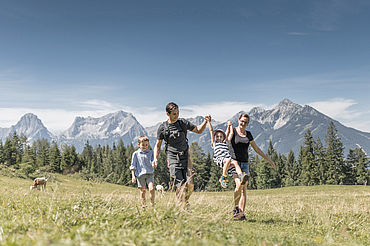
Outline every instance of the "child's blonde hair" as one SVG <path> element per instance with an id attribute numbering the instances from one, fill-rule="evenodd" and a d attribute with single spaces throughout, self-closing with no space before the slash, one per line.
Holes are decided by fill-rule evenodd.
<path id="1" fill-rule="evenodd" d="M 138 142 L 139 144 L 146 141 L 149 142 L 149 138 L 146 136 L 141 136 L 138 138 Z"/>

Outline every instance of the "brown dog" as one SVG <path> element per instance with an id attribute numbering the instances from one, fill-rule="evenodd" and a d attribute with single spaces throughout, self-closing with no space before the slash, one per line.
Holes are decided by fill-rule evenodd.
<path id="1" fill-rule="evenodd" d="M 44 177 L 40 178 L 38 178 L 34 179 L 33 185 L 31 187 L 30 185 L 30 190 L 36 189 L 36 187 L 39 191 L 41 187 L 41 190 L 45 190 L 47 181 L 48 180 Z"/>

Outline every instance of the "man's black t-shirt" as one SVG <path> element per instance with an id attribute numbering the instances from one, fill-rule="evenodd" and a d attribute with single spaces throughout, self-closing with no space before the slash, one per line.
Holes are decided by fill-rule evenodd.
<path id="1" fill-rule="evenodd" d="M 165 141 L 167 145 L 167 151 L 175 153 L 179 152 L 183 152 L 187 150 L 188 149 L 187 136 L 186 138 L 187 132 L 185 131 L 189 130 L 192 131 L 196 126 L 187 120 L 182 118 L 180 118 L 174 123 L 163 122 L 159 127 L 157 131 L 157 139 L 160 140 L 165 140 Z"/>

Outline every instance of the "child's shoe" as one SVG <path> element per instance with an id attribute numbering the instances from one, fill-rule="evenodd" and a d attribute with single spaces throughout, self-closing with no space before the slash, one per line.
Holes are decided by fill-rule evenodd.
<path id="1" fill-rule="evenodd" d="M 239 179 L 241 180 L 241 185 L 244 185 L 247 181 L 248 179 L 248 175 L 243 172 L 243 173 L 239 175 Z"/>
<path id="2" fill-rule="evenodd" d="M 220 184 L 222 187 L 223 188 L 227 188 L 228 186 L 227 182 L 228 183 L 227 177 L 223 176 L 221 176 L 221 178 L 219 180 Z"/>

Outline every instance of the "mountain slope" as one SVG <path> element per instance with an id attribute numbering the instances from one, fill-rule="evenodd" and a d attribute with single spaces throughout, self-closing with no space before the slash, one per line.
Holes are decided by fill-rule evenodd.
<path id="1" fill-rule="evenodd" d="M 352 128 L 347 127 L 309 106 L 302 106 L 294 103 L 287 99 L 283 99 L 274 109 L 267 110 L 260 108 L 254 108 L 248 112 L 251 120 L 246 130 L 251 131 L 255 141 L 262 150 L 266 152 L 270 138 L 274 147 L 279 153 L 286 154 L 292 149 L 297 154 L 304 141 L 304 135 L 309 128 L 315 140 L 319 137 L 325 146 L 325 137 L 330 121 L 333 121 L 343 144 L 345 148 L 345 155 L 352 149 L 361 146 L 366 153 L 370 153 L 370 133 L 362 132 Z M 50 140 L 56 140 L 60 144 L 74 145 L 80 153 L 88 140 L 91 145 L 110 145 L 122 139 L 125 145 L 133 143 L 135 146 L 138 137 L 144 135 L 149 136 L 151 145 L 153 148 L 156 140 L 158 126 L 161 122 L 151 127 L 144 128 L 131 113 L 127 113 L 123 111 L 119 111 L 98 118 L 88 117 L 77 117 L 71 126 L 65 131 L 57 137 L 48 131 L 37 116 L 32 114 L 27 114 L 22 117 L 17 124 L 8 128 L 0 128 L 0 137 L 4 141 L 9 134 L 16 131 L 18 135 L 23 134 L 28 137 L 29 142 L 32 142 L 39 138 L 44 138 Z M 208 128 L 206 128 L 202 134 L 188 133 L 189 143 L 196 142 L 207 152 L 212 152 Z M 227 122 L 213 122 L 213 128 L 225 130 Z M 198 117 L 187 119 L 196 125 L 198 125 L 203 121 L 204 117 Z M 238 118 L 242 111 L 233 116 L 230 120 L 233 122 L 233 127 L 237 126 Z"/>
<path id="2" fill-rule="evenodd" d="M 261 108 L 254 108 L 248 113 L 250 117 L 250 123 L 247 128 L 252 134 L 257 145 L 266 152 L 270 138 L 274 147 L 278 152 L 286 154 L 292 149 L 296 154 L 304 141 L 304 135 L 309 128 L 315 140 L 319 137 L 325 146 L 325 138 L 330 121 L 333 121 L 343 144 L 345 148 L 345 153 L 348 153 L 349 150 L 360 146 L 369 154 L 370 149 L 370 133 L 362 132 L 345 126 L 307 105 L 303 106 L 294 103 L 287 99 L 283 99 L 277 106 L 270 110 L 265 110 Z M 244 112 L 240 112 L 231 118 L 234 128 L 237 124 L 239 115 Z M 222 129 L 226 129 L 226 122 L 217 126 Z"/>
<path id="3" fill-rule="evenodd" d="M 41 120 L 35 115 L 31 113 L 28 113 L 21 117 L 21 118 L 17 123 L 17 124 L 12 126 L 9 128 L 1 128 L 0 131 L 0 136 L 3 141 L 11 134 L 15 132 L 19 135 L 25 135 L 28 139 L 28 141 L 32 143 L 34 141 L 38 139 L 42 139 L 43 138 L 48 140 L 49 141 L 55 139 L 55 136 L 50 132 L 47 129 L 43 124 Z"/>
<path id="4" fill-rule="evenodd" d="M 69 128 L 59 136 L 58 141 L 61 144 L 73 144 L 78 151 L 82 151 L 83 147 L 87 141 L 93 146 L 98 144 L 103 145 L 111 145 L 115 142 L 118 142 L 121 138 L 126 146 L 136 140 L 140 136 L 148 134 L 145 130 L 131 113 L 127 113 L 123 111 L 119 111 L 97 118 L 89 117 L 85 118 L 83 117 L 77 117 L 70 128 Z"/>

